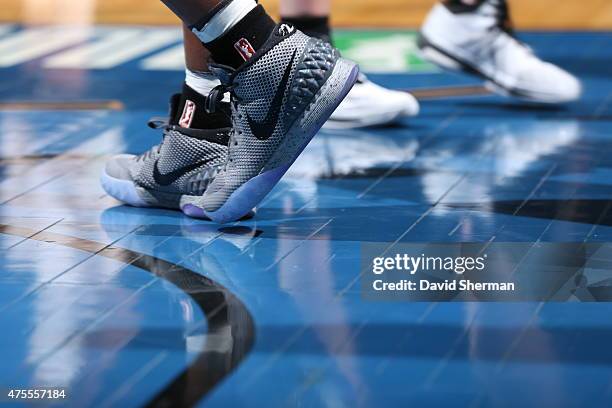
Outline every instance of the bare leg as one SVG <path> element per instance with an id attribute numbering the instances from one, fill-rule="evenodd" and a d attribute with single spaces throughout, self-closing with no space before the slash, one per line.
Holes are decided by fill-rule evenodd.
<path id="1" fill-rule="evenodd" d="M 280 10 L 281 20 L 286 23 L 292 24 L 307 35 L 319 38 L 327 42 L 332 43 L 329 19 L 331 0 L 280 0 Z"/>
<path id="2" fill-rule="evenodd" d="M 319 16 L 328 16 L 330 12 L 331 0 L 281 0 L 280 5 L 280 13 L 282 17 Z"/>
<path id="3" fill-rule="evenodd" d="M 187 70 L 196 71 L 208 71 L 208 62 L 210 58 L 210 52 L 205 48 L 201 42 L 190 30 L 186 25 L 183 25 L 183 32 L 185 56 L 185 62 Z"/>
<path id="4" fill-rule="evenodd" d="M 162 0 L 162 2 L 188 26 L 195 24 L 202 19 L 216 7 L 220 4 L 221 0 Z"/>
<path id="5" fill-rule="evenodd" d="M 209 71 L 208 63 L 210 59 L 210 52 L 205 48 L 201 42 L 189 29 L 186 25 L 183 25 L 183 30 L 185 57 L 186 74 L 182 92 L 182 99 L 188 100 L 195 105 L 193 115 L 192 126 L 198 128 L 213 128 L 230 127 L 228 120 L 223 113 L 209 113 L 204 110 L 205 100 L 214 87 L 218 86 L 219 82 Z M 185 102 L 182 100 L 181 105 L 183 110 Z"/>

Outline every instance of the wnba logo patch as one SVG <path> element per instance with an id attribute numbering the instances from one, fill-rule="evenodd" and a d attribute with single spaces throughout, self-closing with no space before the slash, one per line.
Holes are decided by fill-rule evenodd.
<path id="1" fill-rule="evenodd" d="M 194 115 L 196 107 L 196 104 L 190 100 L 186 100 L 182 115 L 178 123 L 181 127 L 185 128 L 189 128 L 193 120 Z"/>
<path id="2" fill-rule="evenodd" d="M 243 38 L 239 39 L 234 45 L 234 47 L 239 53 L 245 61 L 251 58 L 255 54 L 255 50 L 254 49 L 247 39 Z"/>

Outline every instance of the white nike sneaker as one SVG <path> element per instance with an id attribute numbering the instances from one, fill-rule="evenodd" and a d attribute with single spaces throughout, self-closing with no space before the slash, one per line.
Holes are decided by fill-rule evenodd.
<path id="1" fill-rule="evenodd" d="M 388 89 L 371 82 L 365 75 L 361 74 L 348 95 L 330 117 L 323 127 L 327 129 L 351 129 L 392 124 L 405 117 L 416 116 L 419 112 L 419 104 L 415 97 L 407 92 Z"/>
<path id="2" fill-rule="evenodd" d="M 508 15 L 505 2 L 498 0 L 487 0 L 474 11 L 453 13 L 444 5 L 436 4 L 430 12 L 421 29 L 418 45 L 424 57 L 442 67 L 453 70 L 461 70 L 484 78 L 486 87 L 492 91 L 502 95 L 540 103 L 563 103 L 573 101 L 581 96 L 581 84 L 577 78 L 560 68 L 537 58 L 529 47 L 515 38 L 506 23 Z"/>

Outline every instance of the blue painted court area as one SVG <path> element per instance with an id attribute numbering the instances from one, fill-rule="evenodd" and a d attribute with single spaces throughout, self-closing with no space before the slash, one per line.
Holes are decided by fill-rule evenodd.
<path id="1" fill-rule="evenodd" d="M 543 57 L 580 76 L 585 92 L 582 101 L 560 108 L 525 106 L 490 95 L 422 99 L 422 115 L 393 128 L 319 133 L 286 178 L 264 201 L 254 220 L 223 226 L 191 219 L 177 212 L 124 207 L 105 195 L 97 181 L 104 162 L 115 152 L 140 153 L 159 141 L 161 134 L 146 127 L 147 118 L 164 114 L 168 97 L 179 88 L 183 75 L 167 61 L 175 61 L 178 30 L 155 29 L 158 42 L 129 59 L 107 62 L 104 67 L 77 68 L 101 51 L 84 48 L 96 38 L 70 36 L 77 44 L 56 40 L 57 48 L 27 53 L 18 46 L 28 30 L 6 26 L 0 32 L 0 320 L 0 388 L 66 387 L 67 399 L 57 404 L 85 407 L 195 404 L 214 407 L 249 406 L 317 406 L 612 407 L 612 303 L 365 302 L 360 296 L 360 245 L 370 242 L 612 242 L 612 33 L 532 33 L 522 36 Z M 384 67 L 370 78 L 390 87 L 423 90 L 479 84 L 471 78 L 424 69 L 417 72 L 390 72 Z M 99 109 L 71 109 L 70 104 L 84 101 Z"/>

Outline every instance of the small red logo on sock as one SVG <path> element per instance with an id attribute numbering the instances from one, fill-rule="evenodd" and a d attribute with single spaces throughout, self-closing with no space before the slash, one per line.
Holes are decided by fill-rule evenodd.
<path id="1" fill-rule="evenodd" d="M 183 112 L 181 117 L 178 123 L 181 127 L 185 128 L 189 128 L 193 120 L 194 115 L 196 107 L 196 104 L 190 100 L 186 100 Z"/>
<path id="2" fill-rule="evenodd" d="M 246 61 L 251 58 L 255 54 L 255 50 L 254 49 L 247 39 L 243 38 L 239 39 L 234 45 L 234 47 L 242 57 L 245 61 Z"/>

